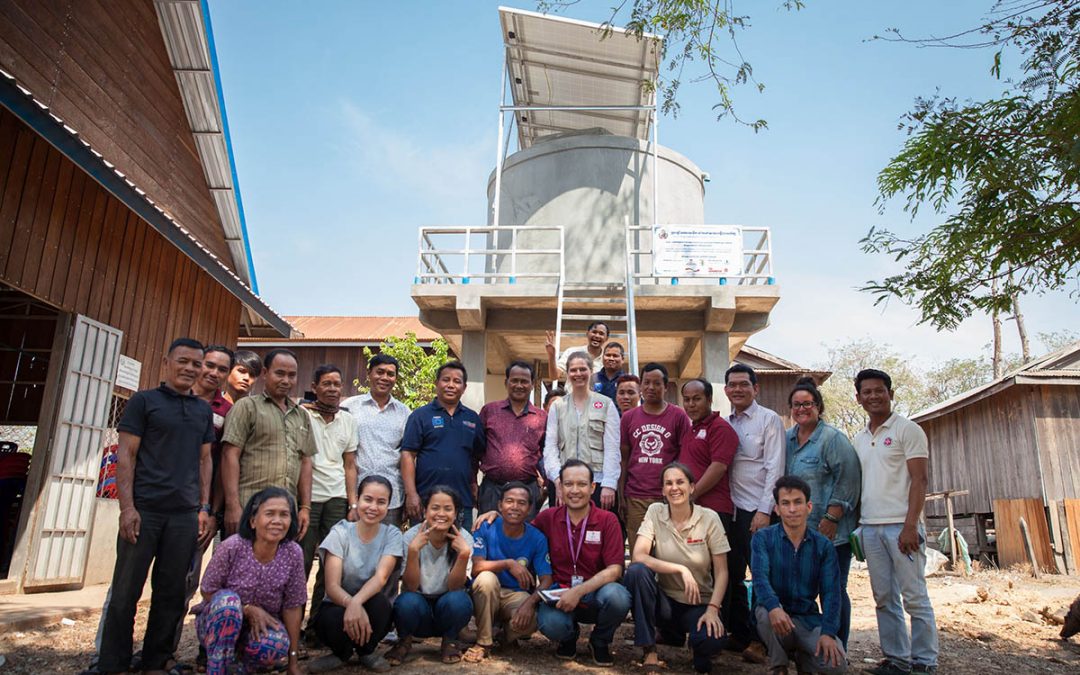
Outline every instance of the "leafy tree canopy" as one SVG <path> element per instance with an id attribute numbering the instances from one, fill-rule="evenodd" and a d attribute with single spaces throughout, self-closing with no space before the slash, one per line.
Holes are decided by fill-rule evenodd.
<path id="1" fill-rule="evenodd" d="M 404 337 L 387 337 L 380 343 L 379 352 L 395 357 L 399 363 L 397 381 L 392 395 L 404 403 L 411 411 L 431 401 L 435 396 L 435 373 L 439 366 L 448 361 L 448 344 L 440 337 L 433 341 L 429 352 L 419 345 L 416 334 L 408 331 Z M 366 393 L 370 390 L 365 383 L 357 379 L 353 382 L 361 393 Z M 364 347 L 364 358 L 367 363 L 375 353 L 368 347 Z"/>
<path id="2" fill-rule="evenodd" d="M 865 252 L 888 254 L 905 266 L 902 272 L 868 283 L 863 289 L 876 295 L 878 304 L 894 297 L 918 307 L 922 321 L 941 329 L 952 329 L 975 312 L 1009 312 L 1015 295 L 1070 288 L 1075 297 L 1080 266 L 1080 73 L 1080 0 L 999 0 L 984 23 L 971 30 L 944 38 L 910 40 L 895 30 L 886 38 L 920 45 L 995 49 L 990 72 L 1000 79 L 1007 54 L 1020 54 L 1019 78 L 1003 80 L 1007 87 L 999 99 L 963 103 L 948 97 L 921 98 L 903 120 L 910 134 L 900 153 L 878 175 L 879 205 L 899 196 L 912 217 L 927 206 L 944 219 L 927 234 L 907 239 L 886 229 L 872 229 L 862 242 Z"/>

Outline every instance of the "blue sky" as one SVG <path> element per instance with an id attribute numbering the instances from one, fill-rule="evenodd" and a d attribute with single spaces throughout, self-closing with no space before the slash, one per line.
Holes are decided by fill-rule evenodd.
<path id="1" fill-rule="evenodd" d="M 406 315 L 416 313 L 408 292 L 415 265 L 417 226 L 484 224 L 486 179 L 494 164 L 502 49 L 496 2 L 286 2 L 279 0 L 210 0 L 212 20 L 244 205 L 261 294 L 284 314 Z M 776 9 L 780 2 L 746 3 L 737 10 L 751 15 L 752 27 L 740 37 L 740 47 L 766 88 L 762 95 L 747 86 L 734 91 L 741 115 L 768 120 L 769 130 L 758 134 L 713 115 L 714 92 L 708 84 L 683 84 L 679 117 L 660 119 L 660 143 L 683 153 L 712 175 L 705 201 L 706 222 L 772 227 L 775 272 L 783 293 L 769 326 L 750 343 L 807 366 L 822 361 L 829 345 L 869 335 L 928 365 L 947 358 L 982 354 L 990 338 L 990 319 L 976 316 L 951 334 L 916 325 L 916 314 L 896 301 L 881 309 L 858 286 L 891 270 L 889 260 L 861 253 L 857 242 L 873 224 L 912 234 L 934 224 L 927 216 L 912 224 L 896 203 L 882 217 L 874 206 L 876 175 L 904 141 L 896 125 L 915 97 L 941 91 L 964 98 L 986 98 L 1004 88 L 989 76 L 990 52 L 918 48 L 867 39 L 895 26 L 912 35 L 946 34 L 972 26 L 992 0 L 873 2 L 810 0 L 800 13 Z M 1029 333 L 1080 328 L 1076 300 L 1061 293 L 1024 300 Z M 581 1 L 563 14 L 592 22 L 606 20 L 611 0 Z M 1006 323 L 1006 350 L 1018 351 L 1018 339 Z M 512 5 L 535 10 L 531 2 Z"/>

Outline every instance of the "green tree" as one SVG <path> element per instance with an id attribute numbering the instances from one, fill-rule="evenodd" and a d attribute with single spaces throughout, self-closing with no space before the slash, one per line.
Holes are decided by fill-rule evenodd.
<path id="1" fill-rule="evenodd" d="M 760 92 L 764 90 L 765 84 L 755 78 L 752 67 L 743 54 L 738 41 L 739 34 L 750 27 L 749 16 L 736 14 L 731 1 L 705 0 L 621 0 L 611 8 L 609 16 L 603 23 L 609 39 L 613 26 L 623 26 L 630 34 L 639 38 L 654 34 L 663 39 L 662 63 L 656 64 L 661 73 L 659 82 L 645 82 L 646 86 L 658 91 L 661 111 L 677 116 L 679 109 L 677 95 L 685 76 L 691 82 L 710 81 L 716 88 L 718 101 L 713 107 L 718 119 L 728 117 L 757 131 L 768 128 L 764 119 L 746 120 L 736 112 L 732 89 L 741 85 L 750 85 Z M 542 12 L 556 12 L 576 4 L 579 0 L 540 0 L 539 7 Z M 805 0 L 781 0 L 779 6 L 790 11 L 801 9 Z"/>
<path id="2" fill-rule="evenodd" d="M 863 289 L 874 294 L 878 303 L 894 297 L 919 308 L 922 321 L 941 329 L 952 329 L 975 312 L 1010 313 L 1019 294 L 1073 287 L 1080 267 L 1080 72 L 1080 0 L 1002 0 L 994 4 L 990 16 L 977 28 L 944 38 L 909 40 L 895 30 L 886 38 L 920 45 L 994 49 L 991 74 L 1000 79 L 1009 55 L 1019 54 L 1018 77 L 1004 80 L 1007 89 L 996 99 L 962 103 L 951 97 L 920 98 L 905 119 L 909 135 L 901 151 L 878 175 L 879 207 L 900 196 L 912 218 L 927 206 L 944 220 L 928 233 L 908 238 L 886 229 L 872 229 L 862 242 L 865 252 L 887 254 L 905 266 L 900 273 L 869 282 Z"/>
<path id="3" fill-rule="evenodd" d="M 1037 334 L 1037 338 L 1043 345 L 1047 353 L 1053 352 L 1080 340 L 1080 334 L 1076 331 L 1066 329 L 1066 330 L 1047 332 L 1041 332 Z"/>
<path id="4" fill-rule="evenodd" d="M 950 359 L 930 369 L 923 378 L 925 391 L 925 401 L 927 405 L 933 405 L 989 382 L 992 377 L 992 367 L 985 357 L 977 358 L 956 358 Z"/>
<path id="5" fill-rule="evenodd" d="M 412 332 L 407 332 L 404 337 L 387 337 L 380 343 L 379 352 L 395 357 L 399 363 L 397 380 L 393 393 L 394 397 L 403 402 L 411 411 L 431 401 L 435 395 L 435 373 L 439 366 L 448 360 L 448 345 L 443 339 L 437 338 L 432 343 L 430 353 L 418 343 L 417 336 Z M 362 394 L 368 392 L 369 388 L 358 379 L 354 379 L 354 383 Z M 365 362 L 369 361 L 375 353 L 368 347 L 364 347 Z"/>

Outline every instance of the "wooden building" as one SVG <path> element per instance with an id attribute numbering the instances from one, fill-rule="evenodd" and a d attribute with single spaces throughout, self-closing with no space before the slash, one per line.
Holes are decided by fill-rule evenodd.
<path id="1" fill-rule="evenodd" d="M 103 449 L 123 400 L 135 389 L 156 386 L 166 345 L 178 335 L 226 345 L 245 334 L 288 335 L 291 327 L 257 296 L 208 21 L 199 1 L 145 0 L 117 3 L 46 0 L 8 0 L 0 4 L 0 316 L 0 424 L 24 424 L 38 427 L 4 590 L 76 587 L 86 582 L 88 565 L 102 564 L 103 556 L 90 556 L 94 538 L 107 540 L 101 550 L 109 568 L 115 536 L 96 512 L 95 492 Z"/>
<path id="2" fill-rule="evenodd" d="M 994 519 L 998 559 L 1004 565 L 1026 560 L 1016 524 L 1022 514 L 1031 529 L 1037 558 L 1043 567 L 1075 573 L 1080 559 L 1080 341 L 1026 365 L 1002 377 L 922 411 L 912 417 L 926 431 L 930 444 L 930 492 L 968 490 L 968 495 L 954 497 L 955 512 Z M 926 509 L 928 515 L 941 515 L 942 502 L 929 502 Z"/>
<path id="3" fill-rule="evenodd" d="M 790 408 L 788 404 L 788 397 L 793 387 L 800 378 L 808 376 L 813 378 L 819 387 L 831 376 L 831 372 L 804 368 L 794 363 L 745 344 L 740 350 L 734 361 L 752 367 L 758 379 L 759 393 L 757 400 L 759 404 L 775 411 L 784 419 L 785 427 L 790 427 L 793 423 L 790 417 Z M 718 396 L 723 396 L 721 391 Z"/>

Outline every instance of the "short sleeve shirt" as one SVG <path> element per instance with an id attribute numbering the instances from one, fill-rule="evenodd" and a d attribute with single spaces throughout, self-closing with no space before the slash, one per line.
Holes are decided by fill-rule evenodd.
<path id="1" fill-rule="evenodd" d="M 448 592 L 448 576 L 455 562 L 457 555 L 449 541 L 445 541 L 443 548 L 436 548 L 430 542 L 419 551 L 420 582 L 419 587 L 420 593 L 427 596 L 439 596 Z M 409 547 L 420 531 L 420 527 L 416 526 L 411 528 L 404 533 L 401 556 L 403 563 L 409 554 Z M 473 547 L 474 542 L 471 534 L 462 528 L 457 535 L 461 536 L 469 547 Z M 471 558 L 468 564 L 471 570 Z"/>
<path id="2" fill-rule="evenodd" d="M 369 393 L 345 399 L 340 406 L 355 416 L 358 440 L 356 459 L 359 482 L 371 475 L 377 475 L 387 479 L 393 487 L 389 508 L 395 509 L 401 506 L 404 500 L 404 492 L 400 474 L 401 442 L 410 411 L 405 404 L 392 397 L 382 409 Z"/>
<path id="3" fill-rule="evenodd" d="M 474 506 L 471 486 L 475 479 L 475 464 L 484 453 L 486 441 L 483 427 L 476 412 L 459 404 L 452 416 L 436 399 L 412 412 L 407 421 L 401 450 L 417 453 L 415 480 L 417 490 L 422 496 L 438 485 L 446 485 L 454 489 L 462 498 L 464 507 L 470 509 Z"/>
<path id="4" fill-rule="evenodd" d="M 525 524 L 524 532 L 520 537 L 512 538 L 504 534 L 502 517 L 498 517 L 493 523 L 485 523 L 474 535 L 473 556 L 491 560 L 515 560 L 527 568 L 535 577 L 552 574 L 547 540 L 542 532 L 530 524 Z M 503 570 L 497 574 L 501 587 L 507 590 L 524 591 L 516 579 L 509 571 Z"/>
<path id="5" fill-rule="evenodd" d="M 312 492 L 311 497 L 313 502 L 325 502 L 333 498 L 346 498 L 344 454 L 356 452 L 357 442 L 356 421 L 347 410 L 339 410 L 331 421 L 327 422 L 319 412 L 305 408 L 309 415 L 317 451 L 312 458 Z"/>
<path id="6" fill-rule="evenodd" d="M 200 461 L 202 444 L 214 443 L 213 413 L 208 402 L 189 393 L 182 394 L 164 384 L 155 389 L 139 391 L 130 398 L 118 425 L 118 431 L 139 437 L 140 441 L 135 460 L 133 488 L 134 504 L 137 509 L 167 513 L 196 511 L 200 505 Z"/>
<path id="7" fill-rule="evenodd" d="M 226 418 L 222 442 L 238 447 L 240 451 L 239 497 L 242 505 L 260 490 L 272 486 L 284 487 L 295 499 L 302 458 L 316 454 L 316 447 L 309 414 L 290 399 L 286 399 L 287 408 L 283 411 L 266 393 L 246 397 L 235 403 Z"/>
<path id="8" fill-rule="evenodd" d="M 621 527 L 616 516 L 610 512 L 591 506 L 587 517 L 575 526 L 571 522 L 568 535 L 567 520 L 567 506 L 542 510 L 531 524 L 547 537 L 554 580 L 560 586 L 571 587 L 573 574 L 588 580 L 611 565 L 623 565 L 625 552 Z M 574 551 L 578 551 L 575 565 Z"/>
<path id="9" fill-rule="evenodd" d="M 638 499 L 661 499 L 661 468 L 679 458 L 683 440 L 690 430 L 691 424 L 686 412 L 678 406 L 669 404 L 660 415 L 651 415 L 642 407 L 633 408 L 625 413 L 620 420 L 620 435 L 623 443 L 628 443 L 630 448 L 625 486 L 625 496 Z"/>
<path id="10" fill-rule="evenodd" d="M 928 457 L 928 441 L 925 433 L 919 425 L 894 413 L 872 435 L 868 427 L 864 427 L 855 437 L 854 446 L 860 461 L 862 470 L 861 513 L 860 523 L 869 525 L 904 523 L 907 515 L 908 497 L 911 481 L 907 466 L 907 459 Z"/>
<path id="11" fill-rule="evenodd" d="M 232 535 L 216 546 L 202 578 L 201 591 L 211 595 L 224 588 L 236 592 L 243 604 L 253 604 L 260 607 L 276 618 L 280 618 L 284 609 L 306 606 L 307 601 L 307 578 L 305 573 L 302 549 L 295 541 L 284 541 L 280 543 L 274 558 L 268 563 L 261 563 L 254 556 L 252 542 L 237 535 Z"/>
<path id="12" fill-rule="evenodd" d="M 718 515 L 710 509 L 695 505 L 688 525 L 681 530 L 676 530 L 670 518 L 668 507 L 663 503 L 655 503 L 650 506 L 638 531 L 638 537 L 653 540 L 652 555 L 664 561 L 685 565 L 690 571 L 699 587 L 701 599 L 707 602 L 713 591 L 712 555 L 729 553 L 730 546 L 723 526 Z M 668 597 L 678 602 L 687 604 L 683 582 L 680 574 L 658 574 L 658 585 Z"/>
<path id="13" fill-rule="evenodd" d="M 360 538 L 357 523 L 342 520 L 335 525 L 319 546 L 320 555 L 323 560 L 328 553 L 341 559 L 343 567 L 341 585 L 344 590 L 350 594 L 355 594 L 375 575 L 379 562 L 383 556 L 394 556 L 400 560 L 402 553 L 402 533 L 398 528 L 381 523 L 378 532 L 372 541 L 365 543 Z M 323 602 L 330 602 L 327 597 Z"/>
<path id="14" fill-rule="evenodd" d="M 527 402 L 521 416 L 514 413 L 511 402 L 507 399 L 486 404 L 481 410 L 479 416 L 486 435 L 486 449 L 480 463 L 480 469 L 488 479 L 498 483 L 514 481 L 529 481 L 535 479 L 542 457 L 547 415 L 545 411 Z"/>
<path id="15" fill-rule="evenodd" d="M 706 493 L 695 492 L 694 499 L 696 504 L 707 507 L 719 513 L 734 515 L 735 508 L 731 495 L 729 473 L 739 446 L 739 437 L 730 424 L 717 413 L 713 412 L 700 422 L 692 424 L 691 428 L 680 455 L 680 461 L 690 468 L 696 481 L 700 481 L 703 475 L 712 463 L 721 463 L 728 467 L 721 479 Z"/>

